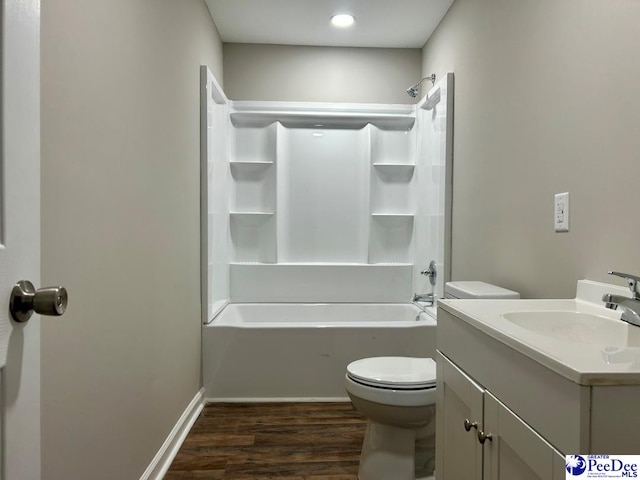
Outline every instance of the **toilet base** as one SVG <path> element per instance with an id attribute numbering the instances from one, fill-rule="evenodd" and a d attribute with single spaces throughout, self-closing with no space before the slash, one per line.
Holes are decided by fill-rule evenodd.
<path id="1" fill-rule="evenodd" d="M 388 425 L 369 420 L 367 426 L 361 454 L 358 475 L 358 480 L 428 480 L 433 478 L 433 458 L 434 454 L 432 424 L 418 429 L 401 428 Z M 417 466 L 416 463 L 423 463 Z"/>

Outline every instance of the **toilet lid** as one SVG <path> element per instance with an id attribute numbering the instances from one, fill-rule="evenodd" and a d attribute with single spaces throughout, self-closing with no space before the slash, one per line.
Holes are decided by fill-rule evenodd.
<path id="1" fill-rule="evenodd" d="M 396 357 L 374 357 L 354 361 L 347 366 L 347 373 L 354 380 L 369 386 L 400 389 L 434 388 L 436 380 L 436 362 L 430 358 Z"/>

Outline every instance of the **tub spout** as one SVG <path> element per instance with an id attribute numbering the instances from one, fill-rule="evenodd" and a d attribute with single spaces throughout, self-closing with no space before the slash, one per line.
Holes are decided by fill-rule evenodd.
<path id="1" fill-rule="evenodd" d="M 413 298 L 413 302 L 423 302 L 427 303 L 431 306 L 435 305 L 434 304 L 434 293 L 429 293 L 425 294 L 414 294 Z"/>

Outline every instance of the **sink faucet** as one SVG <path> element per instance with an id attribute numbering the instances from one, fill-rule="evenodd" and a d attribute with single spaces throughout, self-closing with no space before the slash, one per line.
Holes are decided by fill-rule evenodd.
<path id="1" fill-rule="evenodd" d="M 619 307 L 621 311 L 621 320 L 625 321 L 633 325 L 640 326 L 640 293 L 638 290 L 638 284 L 640 281 L 640 277 L 633 275 L 609 270 L 608 274 L 618 276 L 627 280 L 629 288 L 632 294 L 631 298 L 620 295 L 610 294 L 603 295 L 602 300 L 605 304 L 606 308 L 617 310 Z"/>

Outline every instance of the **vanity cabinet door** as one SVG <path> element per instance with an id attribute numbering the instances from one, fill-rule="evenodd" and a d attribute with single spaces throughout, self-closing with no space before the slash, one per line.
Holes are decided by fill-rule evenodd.
<path id="1" fill-rule="evenodd" d="M 437 480 L 482 480 L 482 446 L 477 438 L 478 428 L 482 428 L 483 422 L 483 398 L 484 390 L 438 351 L 437 354 L 437 390 L 436 413 L 436 467 L 435 474 Z"/>
<path id="2" fill-rule="evenodd" d="M 484 480 L 559 480 L 565 478 L 563 457 L 549 444 L 510 410 L 489 392 L 485 390 L 484 405 L 484 433 L 491 435 L 491 439 L 486 440 L 484 446 Z"/>

